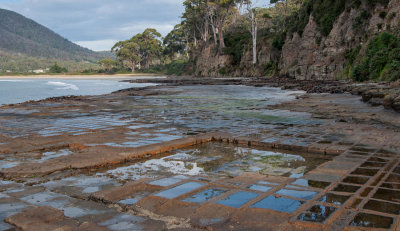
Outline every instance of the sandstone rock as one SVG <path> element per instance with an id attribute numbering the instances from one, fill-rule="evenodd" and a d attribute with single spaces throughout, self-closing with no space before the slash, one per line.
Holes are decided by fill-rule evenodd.
<path id="1" fill-rule="evenodd" d="M 383 102 L 383 106 L 387 109 L 392 108 L 392 105 L 394 100 L 394 96 L 390 94 L 389 94 L 385 96 Z"/>
<path id="2" fill-rule="evenodd" d="M 60 210 L 46 206 L 40 207 L 28 209 L 20 213 L 7 217 L 5 221 L 17 227 L 20 231 L 29 230 L 41 230 L 45 231 L 56 230 L 72 230 L 103 231 L 109 230 L 109 229 L 90 223 L 84 223 L 80 224 L 78 221 L 65 217 L 63 212 Z"/>
<path id="3" fill-rule="evenodd" d="M 397 0 L 391 0 L 386 10 L 380 3 L 372 10 L 363 6 L 344 11 L 335 22 L 331 31 L 327 37 L 322 36 L 318 29 L 318 26 L 311 15 L 302 35 L 296 33 L 288 35 L 284 44 L 279 65 L 280 71 L 280 75 L 290 76 L 299 79 L 315 80 L 316 79 L 331 80 L 336 79 L 341 76 L 347 61 L 345 57 L 346 52 L 361 44 L 364 49 L 367 43 L 363 43 L 361 33 L 352 25 L 363 10 L 371 11 L 371 16 L 362 30 L 368 31 L 368 36 L 371 37 L 385 29 L 389 24 L 393 29 L 398 25 L 400 8 L 400 2 Z M 379 16 L 382 11 L 388 11 L 387 14 L 392 14 L 397 15 L 394 17 L 387 17 L 383 19 Z"/>
<path id="4" fill-rule="evenodd" d="M 382 98 L 372 98 L 367 102 L 373 106 L 379 106 L 383 105 L 384 101 L 384 99 Z"/>
<path id="5" fill-rule="evenodd" d="M 382 103 L 385 96 L 385 92 L 383 90 L 374 88 L 375 89 L 372 89 L 362 93 L 362 99 L 364 102 L 368 102 L 369 101 L 373 98 L 380 99 L 382 99 Z"/>
<path id="6" fill-rule="evenodd" d="M 400 96 L 396 97 L 393 101 L 392 106 L 393 109 L 399 112 L 400 112 Z"/>

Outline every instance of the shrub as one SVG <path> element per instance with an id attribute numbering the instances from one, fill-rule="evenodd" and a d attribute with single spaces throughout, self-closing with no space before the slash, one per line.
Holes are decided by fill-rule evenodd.
<path id="1" fill-rule="evenodd" d="M 50 67 L 50 68 L 49 72 L 52 73 L 65 73 L 69 71 L 64 67 L 59 66 L 58 63 L 54 63 L 54 65 Z"/>
<path id="2" fill-rule="evenodd" d="M 278 50 L 282 50 L 284 43 L 285 45 L 286 33 L 280 32 L 282 33 L 277 33 L 274 37 L 272 44 L 272 46 Z"/>
<path id="3" fill-rule="evenodd" d="M 391 20 L 395 18 L 396 16 L 396 12 L 392 12 L 389 16 L 389 20 Z"/>
<path id="4" fill-rule="evenodd" d="M 316 22 L 321 33 L 325 36 L 329 35 L 332 29 L 335 22 L 342 13 L 348 8 L 357 8 L 361 6 L 362 0 L 305 0 L 299 10 L 288 17 L 288 32 L 297 32 L 301 35 L 304 29 L 308 22 L 310 13 L 314 18 L 315 22 Z M 366 0 L 368 6 L 373 7 L 377 4 L 386 5 L 389 3 L 389 0 Z M 366 11 L 361 13 L 360 17 L 358 20 L 362 21 L 369 18 L 369 15 Z M 386 12 L 381 12 L 380 17 L 386 17 Z"/>
<path id="5" fill-rule="evenodd" d="M 239 31 L 237 32 L 232 32 L 228 33 L 225 37 L 225 43 L 226 47 L 224 50 L 225 53 L 233 56 L 233 65 L 236 65 L 240 63 L 241 59 L 246 47 L 250 45 L 251 43 L 251 35 L 249 32 L 245 31 Z"/>
<path id="6" fill-rule="evenodd" d="M 368 11 L 364 10 L 359 13 L 359 14 L 355 19 L 353 23 L 353 28 L 360 30 L 364 24 L 365 25 L 368 21 L 368 20 L 371 16 L 371 15 Z"/>
<path id="7" fill-rule="evenodd" d="M 264 71 L 266 76 L 273 76 L 275 73 L 277 68 L 275 64 L 272 62 L 268 62 L 264 67 Z"/>
<path id="8" fill-rule="evenodd" d="M 224 75 L 228 74 L 227 73 L 227 71 L 225 67 L 223 67 L 218 70 L 219 74 Z"/>
<path id="9" fill-rule="evenodd" d="M 353 65 L 356 59 L 359 54 L 361 49 L 361 45 L 357 46 L 356 48 L 346 51 L 344 55 L 348 63 L 348 64 Z"/>
<path id="10" fill-rule="evenodd" d="M 357 81 L 376 80 L 380 80 L 391 81 L 396 80 L 400 78 L 400 38 L 390 33 L 386 32 L 382 32 L 380 35 L 372 39 L 367 46 L 367 48 L 363 58 L 360 64 L 355 67 L 352 74 L 353 79 Z"/>
<path id="11" fill-rule="evenodd" d="M 178 75 L 178 76 L 182 75 L 186 73 L 186 69 L 188 64 L 188 62 L 181 60 L 175 60 L 170 63 L 166 65 L 165 66 L 165 73 L 168 75 Z"/>
<path id="12" fill-rule="evenodd" d="M 335 22 L 338 18 L 346 9 L 354 8 L 358 8 L 362 5 L 362 1 L 366 1 L 368 7 L 374 7 L 377 3 L 386 6 L 391 0 L 304 0 L 300 8 L 285 18 L 286 25 L 284 27 L 277 30 L 272 44 L 274 48 L 281 50 L 285 42 L 285 38 L 287 34 L 290 35 L 297 32 L 300 36 L 302 35 L 307 24 L 308 24 L 310 15 L 312 15 L 317 25 L 319 30 L 323 36 L 327 36 L 331 31 Z M 353 24 L 353 28 L 360 29 L 370 17 L 370 14 L 366 10 L 362 11 Z M 385 16 L 382 13 L 381 17 Z"/>
<path id="13" fill-rule="evenodd" d="M 296 71 L 297 74 L 300 75 L 302 74 L 302 72 L 300 68 L 297 68 Z"/>

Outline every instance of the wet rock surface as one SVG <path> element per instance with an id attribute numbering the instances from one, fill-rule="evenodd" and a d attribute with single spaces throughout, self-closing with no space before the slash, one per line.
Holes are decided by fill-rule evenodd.
<path id="1" fill-rule="evenodd" d="M 0 229 L 41 230 L 63 229 L 71 230 L 314 230 L 399 229 L 400 138 L 399 133 L 400 119 L 396 112 L 362 103 L 358 97 L 345 94 L 307 94 L 303 91 L 290 91 L 267 87 L 261 82 L 244 85 L 229 85 L 225 80 L 219 85 L 195 85 L 189 82 L 181 84 L 173 83 L 156 87 L 123 90 L 109 95 L 59 98 L 5 106 L 0 109 L 0 171 L 2 179 L 0 183 Z M 371 99 L 377 98 L 385 100 L 386 95 L 370 90 Z M 292 90 L 298 87 L 288 85 Z"/>
<path id="2" fill-rule="evenodd" d="M 301 80 L 290 78 L 286 78 L 282 77 L 278 78 L 258 78 L 254 77 L 250 78 L 221 78 L 217 79 L 213 78 L 209 78 L 179 77 L 180 78 L 168 77 L 170 78 L 150 79 L 143 79 L 133 80 L 130 82 L 139 83 L 158 83 L 167 84 L 172 86 L 187 85 L 198 85 L 202 84 L 215 85 L 243 85 L 261 87 L 263 86 L 278 87 L 282 89 L 287 89 L 302 90 L 308 93 L 322 93 L 339 94 L 348 93 L 361 96 L 363 102 L 367 102 L 373 106 L 383 106 L 387 109 L 392 109 L 395 111 L 400 112 L 400 84 L 398 81 L 393 83 L 354 83 L 350 81 L 322 80 Z"/>

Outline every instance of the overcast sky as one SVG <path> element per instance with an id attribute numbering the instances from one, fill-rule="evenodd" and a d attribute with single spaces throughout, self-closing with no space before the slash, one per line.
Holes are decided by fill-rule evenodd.
<path id="1" fill-rule="evenodd" d="M 0 0 L 0 8 L 8 9 L 19 13 L 53 30 L 62 36 L 80 45 L 97 51 L 104 50 L 108 50 L 118 41 L 128 39 L 134 35 L 143 31 L 147 28 L 155 28 L 165 36 L 180 21 L 180 17 L 184 9 L 182 5 L 184 0 Z M 266 0 L 258 0 L 260 1 L 267 2 Z"/>

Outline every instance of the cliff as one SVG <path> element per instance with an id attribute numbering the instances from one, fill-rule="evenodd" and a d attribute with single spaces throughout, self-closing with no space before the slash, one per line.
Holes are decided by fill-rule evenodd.
<path id="1" fill-rule="evenodd" d="M 345 55 L 347 51 L 354 49 L 361 44 L 361 50 L 364 50 L 370 38 L 390 28 L 394 28 L 399 25 L 400 7 L 400 0 L 392 0 L 386 7 L 379 5 L 371 9 L 364 4 L 360 8 L 356 9 L 345 10 L 334 24 L 333 28 L 327 37 L 322 36 L 318 29 L 316 23 L 311 15 L 302 36 L 297 33 L 287 37 L 283 47 L 279 65 L 279 74 L 294 77 L 297 79 L 318 80 L 332 80 L 341 78 L 347 61 Z M 356 19 L 364 12 L 369 12 L 372 16 L 361 24 L 356 24 L 359 20 Z M 388 16 L 383 18 L 382 13 L 383 12 Z"/>
<path id="2" fill-rule="evenodd" d="M 353 63 L 357 64 L 361 62 L 366 49 L 370 41 L 384 31 L 398 34 L 400 17 L 400 0 L 391 0 L 386 4 L 378 2 L 372 6 L 366 1 L 362 1 L 359 7 L 347 7 L 334 22 L 332 28 L 328 34 L 324 35 L 312 14 L 308 14 L 308 22 L 301 32 L 286 33 L 282 49 L 277 49 L 272 46 L 272 38 L 260 38 L 258 45 L 258 64 L 253 66 L 251 56 L 251 44 L 244 49 L 240 62 L 235 62 L 231 55 L 217 53 L 213 44 L 206 44 L 197 49 L 194 55 L 194 75 L 199 76 L 209 76 L 213 77 L 230 76 L 276 76 L 283 76 L 303 80 L 333 80 L 350 78 Z M 349 57 L 352 52 L 354 57 Z"/>

